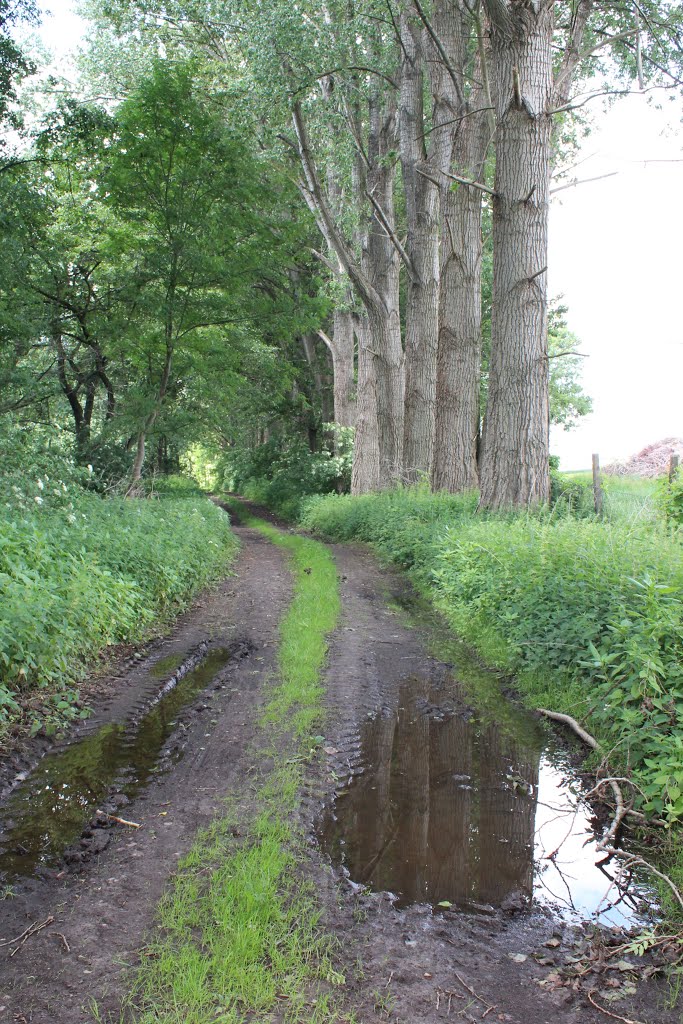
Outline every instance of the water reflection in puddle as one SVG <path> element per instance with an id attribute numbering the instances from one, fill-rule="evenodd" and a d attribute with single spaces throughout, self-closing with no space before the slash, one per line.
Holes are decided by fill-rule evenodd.
<path id="1" fill-rule="evenodd" d="M 634 883 L 613 907 L 620 894 L 610 885 L 615 866 L 595 866 L 605 857 L 596 851 L 590 808 L 582 803 L 580 785 L 560 755 L 546 749 L 547 737 L 530 716 L 519 713 L 519 728 L 475 717 L 464 701 L 462 691 L 453 680 L 437 685 L 411 679 L 400 691 L 398 711 L 382 710 L 361 729 L 361 761 L 320 822 L 319 840 L 333 861 L 344 866 L 353 880 L 375 890 L 395 893 L 398 906 L 415 902 L 448 903 L 476 910 L 487 906 L 522 907 L 532 899 L 569 917 L 599 917 L 603 923 L 627 925 L 639 921 L 642 898 L 651 894 Z"/>
<path id="2" fill-rule="evenodd" d="M 0 878 L 10 879 L 32 874 L 39 864 L 50 865 L 58 862 L 64 850 L 80 836 L 83 827 L 113 787 L 128 798 L 134 796 L 148 780 L 157 767 L 163 746 L 174 729 L 176 714 L 206 687 L 233 655 L 231 649 L 217 648 L 210 651 L 197 667 L 187 673 L 177 682 L 173 679 L 163 687 L 160 694 L 146 713 L 137 722 L 111 723 L 60 751 L 45 756 L 33 773 L 7 800 L 0 816 Z M 165 659 L 164 669 L 178 667 L 179 658 Z M 149 674 L 158 679 L 160 672 L 155 665 Z"/>

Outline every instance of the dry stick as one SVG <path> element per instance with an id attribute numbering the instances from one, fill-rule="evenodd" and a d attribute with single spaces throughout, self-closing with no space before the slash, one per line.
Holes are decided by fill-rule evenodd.
<path id="1" fill-rule="evenodd" d="M 141 824 L 130 821 L 102 811 L 103 810 L 96 809 L 96 814 L 118 823 L 124 825 L 138 829 L 142 827 Z"/>
<path id="2" fill-rule="evenodd" d="M 568 726 L 593 750 L 598 750 L 599 746 L 595 738 L 583 729 L 574 718 L 568 715 L 539 708 L 537 712 L 552 720 L 560 722 Z M 616 806 L 616 812 L 613 822 L 603 840 L 605 842 L 612 839 L 627 812 L 620 787 L 614 779 L 603 780 L 609 783 L 615 798 Z M 597 848 L 601 848 L 599 843 Z"/>
<path id="3" fill-rule="evenodd" d="M 54 932 L 56 933 L 51 933 L 56 936 L 60 939 L 63 944 L 65 948 L 67 953 L 70 953 L 71 951 L 69 944 L 66 938 L 63 933 Z"/>
<path id="4" fill-rule="evenodd" d="M 591 992 L 587 992 L 587 997 L 591 1004 L 602 1013 L 612 1018 L 620 1021 L 624 1024 L 642 1024 L 642 1022 L 635 1021 L 635 1020 L 618 1015 L 604 1008 L 593 999 Z"/>
<path id="5" fill-rule="evenodd" d="M 453 972 L 456 978 L 469 993 L 486 1007 L 486 1012 L 484 1016 L 496 1008 L 495 1005 L 490 1004 L 482 997 L 477 994 L 464 980 L 455 970 Z"/>
<path id="6" fill-rule="evenodd" d="M 47 927 L 54 922 L 54 918 L 51 914 L 44 922 L 35 922 L 28 927 L 21 935 L 14 939 L 10 940 L 4 940 L 0 945 L 9 945 L 17 942 L 19 943 L 16 947 L 10 954 L 10 958 L 14 956 L 23 946 L 31 936 Z"/>

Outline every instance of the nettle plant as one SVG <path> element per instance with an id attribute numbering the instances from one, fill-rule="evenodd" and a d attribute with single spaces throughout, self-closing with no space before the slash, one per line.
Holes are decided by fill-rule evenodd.
<path id="1" fill-rule="evenodd" d="M 649 575 L 640 580 L 628 579 L 634 599 L 621 609 L 621 615 L 609 623 L 599 647 L 589 644 L 591 660 L 582 664 L 600 680 L 594 714 L 612 737 L 635 772 L 646 810 L 661 815 L 671 822 L 683 817 L 683 618 L 678 588 L 658 583 Z"/>
<path id="2" fill-rule="evenodd" d="M 669 522 L 678 527 L 683 527 L 683 474 L 678 467 L 672 480 L 670 482 L 667 477 L 662 478 L 658 484 L 657 505 L 660 511 Z"/>

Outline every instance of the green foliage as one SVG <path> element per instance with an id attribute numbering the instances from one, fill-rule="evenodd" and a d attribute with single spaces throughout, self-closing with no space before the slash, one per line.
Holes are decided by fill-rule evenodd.
<path id="1" fill-rule="evenodd" d="M 418 489 L 358 497 L 316 498 L 307 504 L 302 525 L 335 538 L 369 540 L 392 561 L 410 569 L 447 616 L 457 633 L 506 670 L 514 671 L 534 702 L 542 694 L 553 706 L 584 720 L 639 786 L 643 808 L 672 822 L 683 818 L 683 550 L 663 529 L 577 519 L 541 511 L 536 516 L 475 516 L 476 497 L 432 495 Z"/>
<path id="2" fill-rule="evenodd" d="M 302 437 L 292 436 L 283 438 L 275 436 L 256 448 L 231 451 L 223 461 L 218 472 L 218 485 L 224 488 L 235 491 L 271 509 L 287 520 L 298 519 L 303 499 L 311 495 L 328 493 L 338 490 L 347 491 L 350 486 L 352 447 L 352 430 L 334 425 L 326 425 L 334 430 L 336 442 L 329 441 L 322 451 L 312 452 Z"/>
<path id="3" fill-rule="evenodd" d="M 573 478 L 559 472 L 557 466 L 553 466 L 551 461 L 551 470 L 550 477 L 551 487 L 550 502 L 556 516 L 567 515 L 576 518 L 595 518 L 594 496 L 591 478 L 585 480 Z"/>
<path id="4" fill-rule="evenodd" d="M 235 544 L 226 515 L 197 492 L 170 487 L 161 501 L 136 501 L 103 497 L 81 486 L 90 473 L 76 468 L 65 455 L 51 454 L 47 448 L 20 442 L 8 434 L 9 472 L 0 478 L 0 734 L 12 719 L 28 715 L 32 732 L 80 714 L 76 684 L 99 651 L 114 643 L 140 641 L 156 619 L 177 612 L 198 588 L 218 575 L 234 554 Z M 15 463 L 22 450 L 25 458 L 23 468 Z"/>
<path id="5" fill-rule="evenodd" d="M 683 526 L 683 474 L 679 468 L 670 482 L 667 476 L 663 478 L 658 482 L 656 494 L 656 505 L 660 513 L 671 523 L 679 527 Z"/>

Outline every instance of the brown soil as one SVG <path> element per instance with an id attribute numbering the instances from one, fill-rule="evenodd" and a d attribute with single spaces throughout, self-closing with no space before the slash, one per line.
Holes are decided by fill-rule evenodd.
<path id="1" fill-rule="evenodd" d="M 54 920 L 11 955 L 16 946 L 0 947 L 0 1020 L 25 1024 L 74 1024 L 92 1019 L 91 1000 L 117 1021 L 126 965 L 134 965 L 153 923 L 155 907 L 178 859 L 189 849 L 196 831 L 212 819 L 229 793 L 248 799 L 256 723 L 267 679 L 275 667 L 278 623 L 290 598 L 291 582 L 281 552 L 252 530 L 237 526 L 243 549 L 235 573 L 180 621 L 172 635 L 150 652 L 146 662 L 164 657 L 171 648 L 190 652 L 204 639 L 227 646 L 239 639 L 251 653 L 228 664 L 180 717 L 174 744 L 184 755 L 125 809 L 125 817 L 143 825 L 139 831 L 115 825 L 110 842 L 77 873 L 36 879 L 0 904 L 0 940 L 18 936 L 32 923 Z M 545 915 L 509 912 L 433 914 L 430 906 L 416 905 L 400 910 L 385 893 L 369 894 L 334 871 L 311 841 L 309 863 L 303 868 L 316 881 L 324 907 L 323 926 L 339 937 L 348 1008 L 363 1022 L 503 1021 L 512 1024 L 590 1024 L 611 1019 L 589 1006 L 584 995 L 552 981 L 553 964 L 562 964 L 578 934 Z M 334 752 L 311 766 L 301 812 L 311 836 L 341 772 L 353 764 L 361 724 L 375 709 L 393 700 L 406 677 L 438 675 L 443 667 L 426 653 L 422 638 L 388 609 L 384 595 L 406 586 L 359 548 L 334 547 L 342 588 L 343 618 L 331 642 L 327 681 L 330 715 L 325 745 Z M 144 665 L 131 665 L 109 678 L 86 730 L 116 719 L 136 704 L 141 707 L 153 696 L 142 685 Z M 663 990 L 650 980 L 630 1002 L 610 1003 L 610 1012 L 646 1024 L 674 1024 L 679 1014 L 662 1009 Z M 530 955 L 539 951 L 548 961 L 541 967 Z M 529 957 L 515 962 L 511 954 Z"/>

